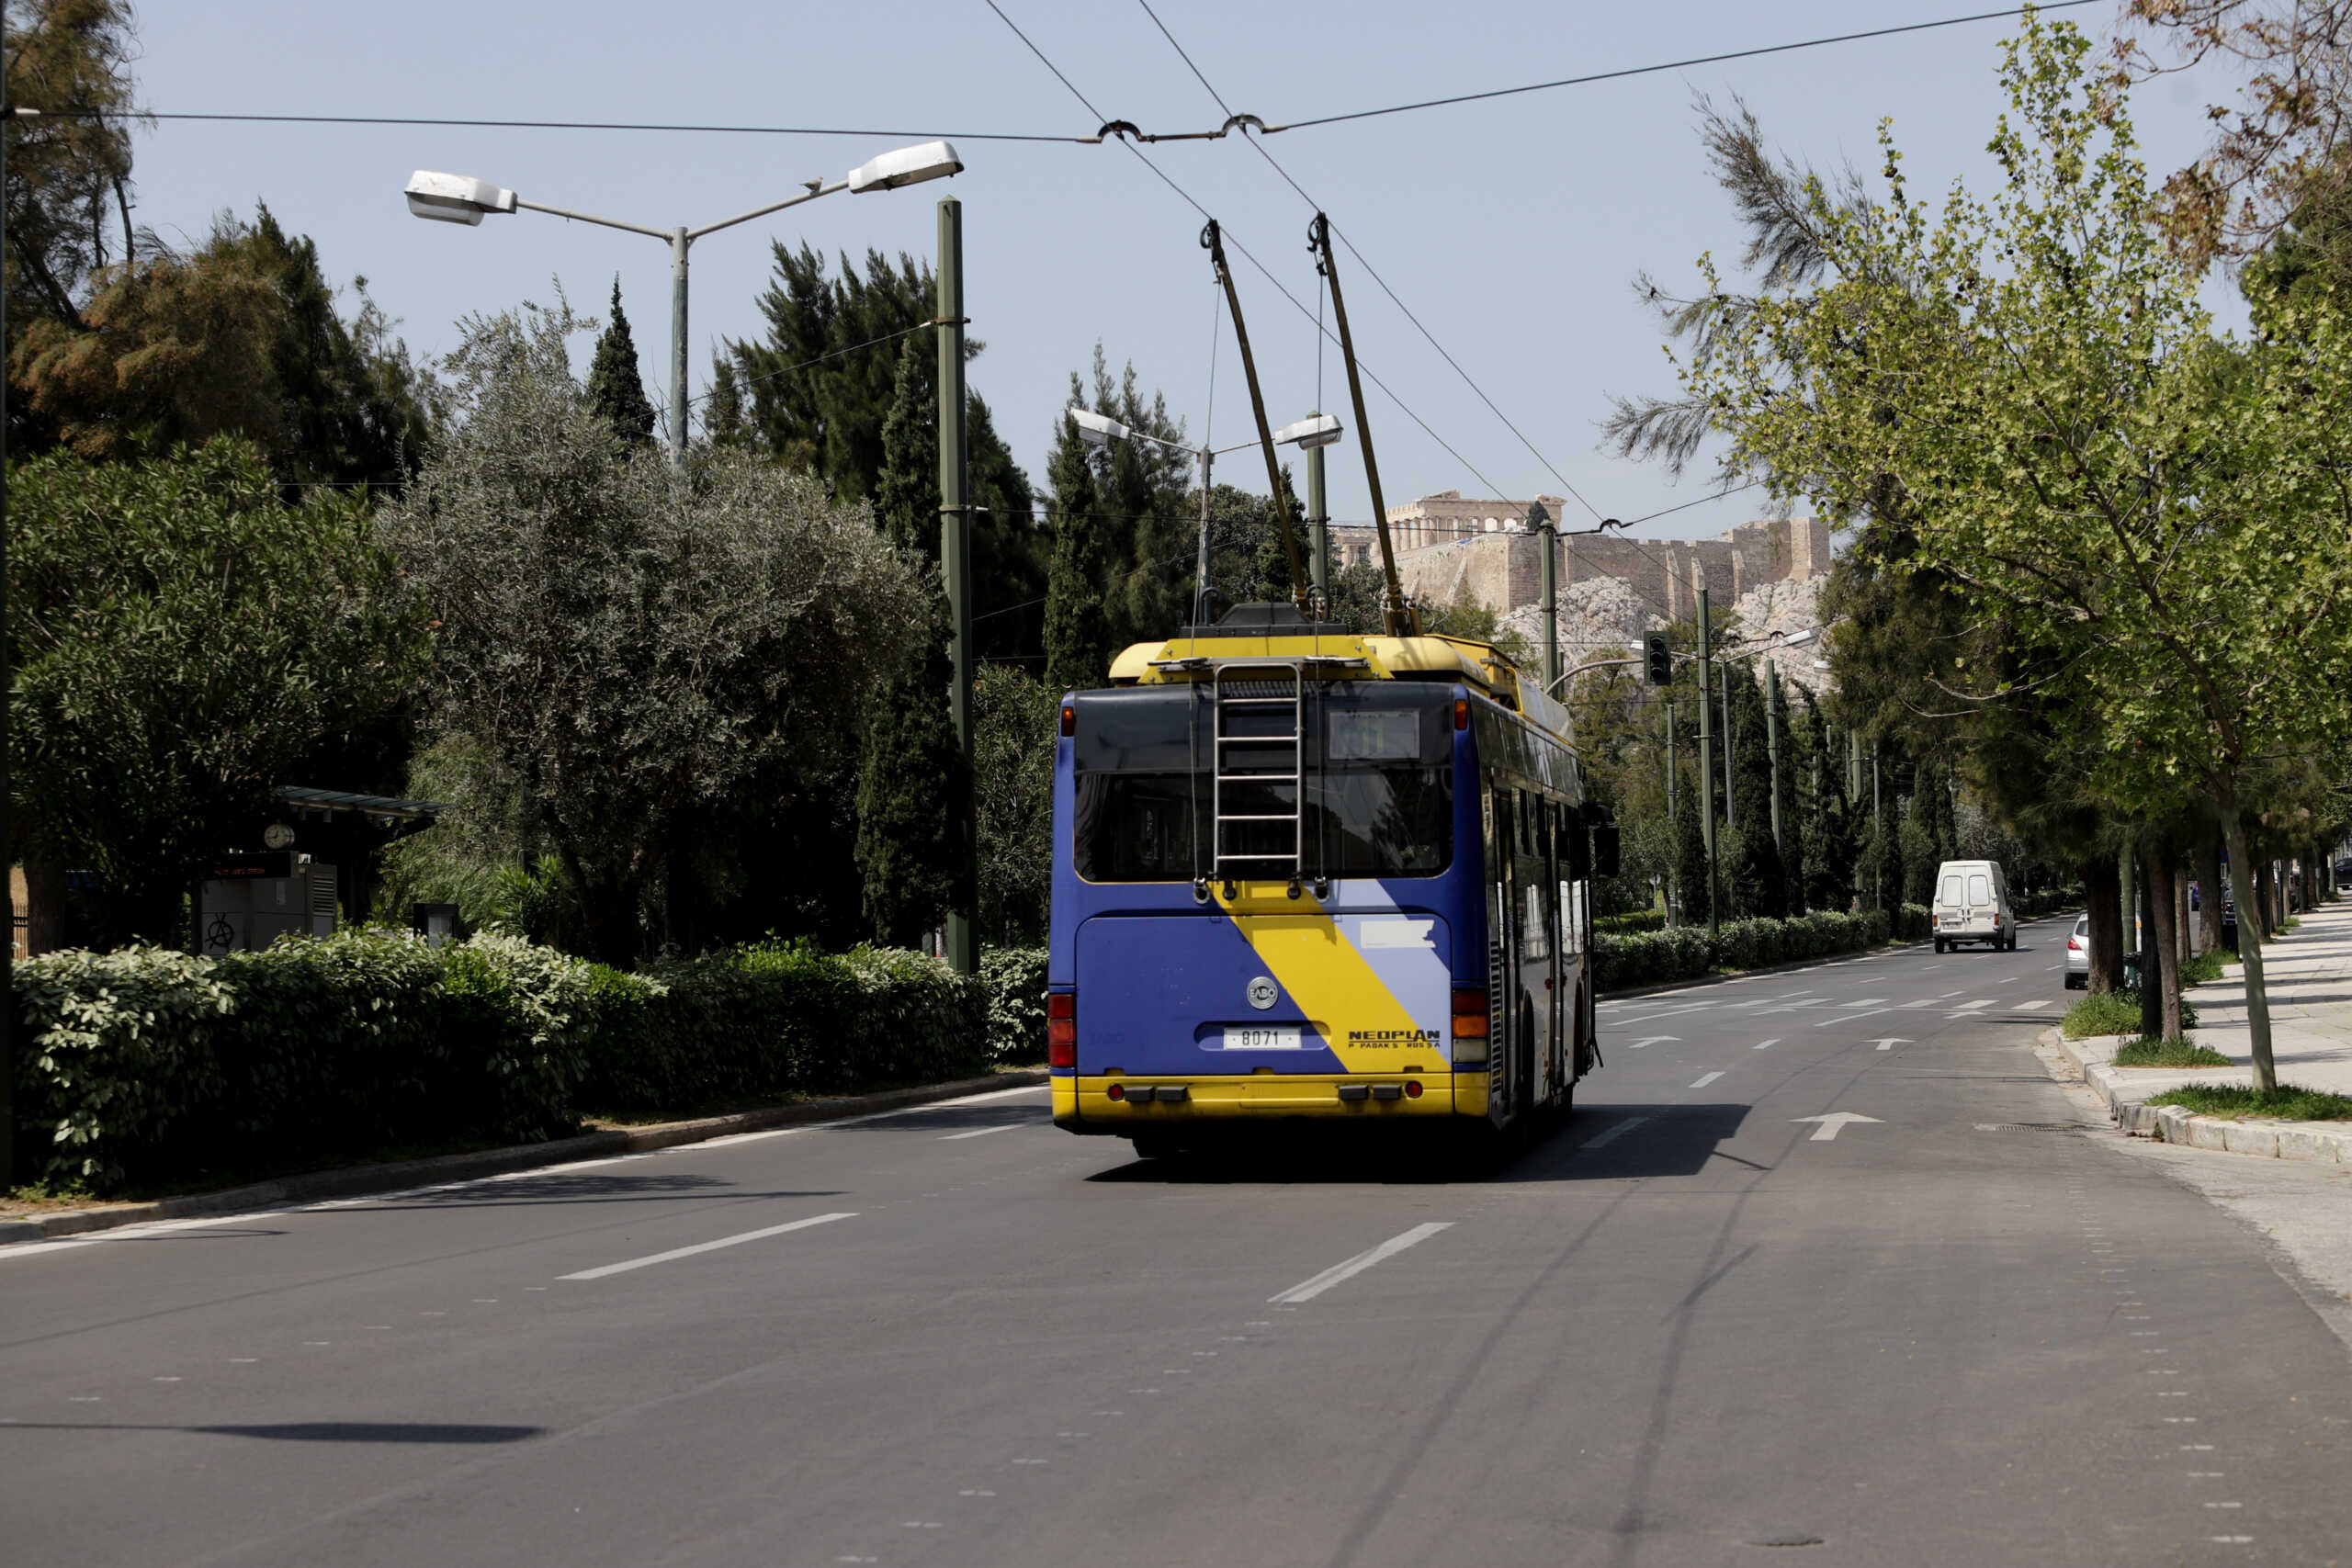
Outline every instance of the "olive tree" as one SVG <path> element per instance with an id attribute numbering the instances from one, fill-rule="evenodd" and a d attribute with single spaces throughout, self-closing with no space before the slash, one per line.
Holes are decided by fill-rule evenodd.
<path id="1" fill-rule="evenodd" d="M 715 451 L 683 479 L 601 415 L 571 371 L 565 341 L 584 325 L 562 304 L 471 319 L 450 362 L 457 414 L 405 499 L 384 514 L 384 527 L 437 618 L 433 718 L 445 731 L 471 735 L 511 773 L 569 881 L 597 957 L 632 962 L 659 930 L 668 870 L 696 833 L 778 776 L 838 767 L 849 734 L 839 715 L 860 710 L 875 682 L 897 668 L 931 592 L 924 571 L 881 538 L 865 504 L 835 502 L 820 480 L 740 451 Z"/>

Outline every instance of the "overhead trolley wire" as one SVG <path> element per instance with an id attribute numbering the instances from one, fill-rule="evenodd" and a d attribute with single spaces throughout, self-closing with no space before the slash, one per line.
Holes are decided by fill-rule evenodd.
<path id="1" fill-rule="evenodd" d="M 1592 515 L 1600 529 L 1629 525 L 1604 516 L 1522 432 L 1403 300 L 1336 222 L 1331 227 L 1355 260 L 1471 390 L 1571 496 Z M 1139 6 L 1217 106 L 1232 119 L 1230 106 L 1153 9 L 1148 0 L 1136 0 Z M 1243 139 L 1312 210 L 1324 212 L 1323 204 L 1311 195 L 1257 139 L 1248 135 L 1245 129 Z M 1673 572 L 1672 563 L 1661 560 L 1636 540 L 1625 540 L 1643 558 L 1669 576 Z M 1670 621 L 1674 618 L 1669 610 L 1637 584 L 1631 584 L 1637 595 Z M 1479 479 L 1499 497 L 1502 492 L 1482 475 Z M 1322 332 L 1319 308 L 1317 316 L 1317 332 Z M 1663 511 L 1650 515 L 1664 515 Z"/>

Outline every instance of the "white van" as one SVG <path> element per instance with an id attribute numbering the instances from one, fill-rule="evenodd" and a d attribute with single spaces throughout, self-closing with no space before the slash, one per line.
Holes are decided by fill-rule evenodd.
<path id="1" fill-rule="evenodd" d="M 2016 928 L 2001 864 L 1988 860 L 1943 862 L 1938 874 L 1931 912 L 1931 930 L 1938 954 L 1961 942 L 1986 942 L 1997 950 L 2016 950 Z"/>

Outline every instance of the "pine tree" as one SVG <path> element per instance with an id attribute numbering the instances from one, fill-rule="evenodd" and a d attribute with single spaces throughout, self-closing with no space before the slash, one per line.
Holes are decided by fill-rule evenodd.
<path id="1" fill-rule="evenodd" d="M 1052 456 L 1048 477 L 1052 486 L 1053 539 L 1044 623 L 1046 685 L 1057 692 L 1097 686 L 1105 682 L 1112 651 L 1109 624 L 1104 609 L 1108 531 L 1102 517 L 1092 468 L 1074 422 L 1065 414 Z"/>
<path id="2" fill-rule="evenodd" d="M 608 423 L 626 443 L 650 444 L 656 425 L 656 414 L 644 391 L 638 355 L 622 303 L 617 276 L 613 286 L 610 321 L 597 341 L 585 383 L 589 405 Z"/>
<path id="3" fill-rule="evenodd" d="M 711 447 L 733 447 L 746 445 L 751 437 L 745 416 L 741 378 L 734 361 L 721 356 L 713 366 L 710 389 L 703 418 L 706 441 Z"/>
<path id="4" fill-rule="evenodd" d="M 972 780 L 956 739 L 946 700 L 951 676 L 944 601 L 934 592 L 905 669 L 879 691 L 869 706 L 860 746 L 855 857 L 864 883 L 864 908 L 876 941 L 901 946 L 917 945 L 952 905 L 964 903 L 970 891 L 959 885 L 966 860 L 958 835 L 967 822 Z M 917 342 L 901 352 L 893 401 L 884 423 L 883 463 L 873 491 L 877 527 L 900 550 L 936 566 L 938 538 L 937 440 L 931 358 Z"/>

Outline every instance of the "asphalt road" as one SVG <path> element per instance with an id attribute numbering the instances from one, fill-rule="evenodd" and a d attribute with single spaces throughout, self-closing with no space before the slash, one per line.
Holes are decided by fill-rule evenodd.
<path id="1" fill-rule="evenodd" d="M 1136 1162 L 1122 1143 L 1055 1132 L 1038 1090 L 385 1198 L 0 1249 L 0 1555 L 21 1564 L 1991 1564 L 2352 1562 L 2352 1361 L 2246 1227 L 2149 1165 L 2102 1148 L 2026 1043 L 2062 1008 L 2060 921 L 2030 928 L 2017 954 L 1904 951 L 1607 1006 L 1602 1068 L 1565 1127 L 1499 1175 L 1476 1179 L 1409 1143 L 1243 1161 Z"/>

